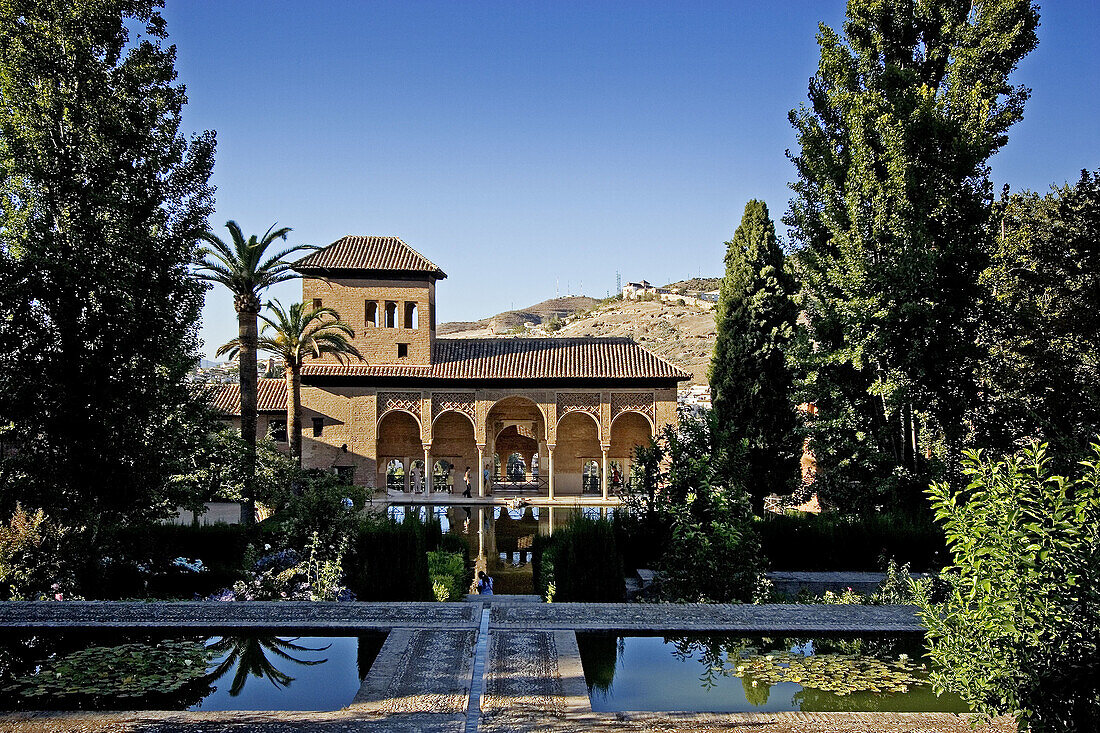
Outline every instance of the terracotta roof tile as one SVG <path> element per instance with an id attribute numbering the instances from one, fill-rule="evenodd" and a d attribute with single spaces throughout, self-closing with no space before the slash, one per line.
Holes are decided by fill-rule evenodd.
<path id="1" fill-rule="evenodd" d="M 322 271 L 341 270 L 391 271 L 423 273 L 442 280 L 447 275 L 436 265 L 409 246 L 398 237 L 348 235 L 320 250 L 312 253 L 294 263 L 293 269 L 305 273 Z"/>
<path id="2" fill-rule="evenodd" d="M 258 378 L 257 412 L 286 412 L 287 406 L 286 383 L 284 379 Z M 219 413 L 226 416 L 240 416 L 240 389 L 237 383 L 211 385 L 210 392 L 211 405 Z"/>
<path id="3" fill-rule="evenodd" d="M 429 379 L 656 379 L 681 381 L 691 378 L 688 374 L 626 338 L 481 338 L 477 339 L 437 339 L 433 351 L 433 364 L 425 366 L 352 364 L 305 364 L 302 377 L 315 376 L 410 377 Z"/>

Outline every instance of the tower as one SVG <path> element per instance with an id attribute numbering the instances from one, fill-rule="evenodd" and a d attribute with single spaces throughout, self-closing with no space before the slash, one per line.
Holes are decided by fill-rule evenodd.
<path id="1" fill-rule="evenodd" d="M 396 237 L 348 235 L 296 262 L 292 268 L 302 274 L 303 303 L 314 307 L 325 306 L 333 308 L 355 332 L 352 342 L 359 350 L 368 364 L 421 366 L 430 365 L 436 330 L 435 303 L 435 282 L 447 276 L 440 268 Z M 334 361 L 334 357 L 326 357 L 324 361 Z"/>

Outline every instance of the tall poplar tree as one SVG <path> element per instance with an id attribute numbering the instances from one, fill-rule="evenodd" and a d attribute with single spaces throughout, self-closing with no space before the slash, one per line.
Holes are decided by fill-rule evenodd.
<path id="1" fill-rule="evenodd" d="M 809 104 L 790 113 L 801 151 L 791 156 L 799 174 L 787 221 L 801 249 L 797 256 L 813 348 L 804 350 L 809 383 L 828 382 L 844 397 L 818 404 L 820 423 L 848 423 L 859 447 L 818 430 L 811 435 L 814 453 L 852 480 L 870 470 L 879 482 L 896 482 L 903 500 L 922 501 L 918 490 L 966 441 L 965 415 L 975 402 L 976 337 L 980 299 L 979 276 L 986 262 L 992 190 L 987 160 L 1007 142 L 1007 130 L 1021 118 L 1029 89 L 1010 84 L 1010 73 L 1037 44 L 1038 9 L 1028 0 L 849 0 L 843 35 L 822 24 L 819 31 L 820 65 L 809 86 Z M 876 466 L 876 452 L 889 458 Z"/>
<path id="2" fill-rule="evenodd" d="M 793 399 L 792 377 L 786 363 L 785 350 L 793 334 L 797 312 L 793 297 L 796 285 L 789 270 L 765 202 L 753 199 L 746 204 L 743 217 L 731 241 L 726 243 L 725 272 L 716 309 L 717 338 L 709 376 L 717 422 L 716 440 L 728 449 L 721 452 L 744 462 L 740 471 L 757 513 L 762 512 L 764 497 L 771 493 L 786 494 L 794 487 L 799 465 L 800 429 Z"/>
<path id="3" fill-rule="evenodd" d="M 0 4 L 0 341 L 0 423 L 4 452 L 0 465 L 0 503 L 42 507 L 98 547 L 101 530 L 118 523 L 165 516 L 179 501 L 168 479 L 197 432 L 190 423 L 202 403 L 185 379 L 197 359 L 197 329 L 204 287 L 189 275 L 189 265 L 212 208 L 213 132 L 186 138 L 181 132 L 182 85 L 175 84 L 175 48 L 166 44 L 165 23 L 154 0 L 11 0 Z"/>

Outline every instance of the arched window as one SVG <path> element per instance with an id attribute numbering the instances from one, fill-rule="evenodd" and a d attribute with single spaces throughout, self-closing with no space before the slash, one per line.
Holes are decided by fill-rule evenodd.
<path id="1" fill-rule="evenodd" d="M 509 455 L 507 463 L 507 477 L 509 481 L 524 481 L 526 477 L 526 464 L 522 456 L 518 453 L 513 453 Z"/>
<path id="2" fill-rule="evenodd" d="M 598 462 L 594 460 L 587 461 L 583 468 L 583 489 L 584 493 L 592 493 L 597 494 L 601 493 L 600 478 L 600 468 Z"/>
<path id="3" fill-rule="evenodd" d="M 436 461 L 433 467 L 433 489 L 436 491 L 453 490 L 453 464 L 445 460 L 441 459 Z"/>
<path id="4" fill-rule="evenodd" d="M 393 301 L 386 301 L 385 306 L 385 327 L 390 328 L 397 328 L 397 303 Z"/>
<path id="5" fill-rule="evenodd" d="M 405 471 L 403 461 L 395 458 L 390 460 L 387 465 L 387 479 L 386 483 L 387 489 L 401 492 L 405 490 Z"/>
<path id="6" fill-rule="evenodd" d="M 410 301 L 406 301 L 404 304 L 404 329 L 414 329 L 418 328 L 417 303 Z"/>
<path id="7" fill-rule="evenodd" d="M 378 327 L 378 305 L 376 301 L 365 301 L 365 322 L 368 327 Z"/>

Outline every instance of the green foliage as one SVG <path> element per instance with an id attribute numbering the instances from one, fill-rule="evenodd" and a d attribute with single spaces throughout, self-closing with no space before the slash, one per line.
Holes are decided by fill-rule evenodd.
<path id="1" fill-rule="evenodd" d="M 244 526 L 222 524 L 195 526 L 156 523 L 118 528 L 102 539 L 114 559 L 102 568 L 94 587 L 84 593 L 90 597 L 111 599 L 141 597 L 190 599 L 196 594 L 204 596 L 241 579 L 245 569 L 245 558 L 250 542 L 254 541 L 254 534 Z M 190 560 L 200 560 L 205 570 L 199 574 L 174 564 L 174 560 L 181 557 Z M 139 566 L 147 571 L 141 573 Z"/>
<path id="2" fill-rule="evenodd" d="M 556 529 L 552 537 L 533 543 L 532 552 L 536 559 L 532 569 L 544 599 L 550 587 L 554 588 L 552 600 L 567 602 L 611 602 L 624 600 L 625 586 L 622 556 L 617 545 L 615 529 L 611 521 L 602 518 L 596 519 L 575 514 L 564 528 Z"/>
<path id="3" fill-rule="evenodd" d="M 2 691 L 32 700 L 48 698 L 51 706 L 64 707 L 87 703 L 94 707 L 110 707 L 111 703 L 123 709 L 133 698 L 168 697 L 200 688 L 205 693 L 207 666 L 213 655 L 200 641 L 180 641 L 164 640 L 155 644 L 129 643 L 113 646 L 92 646 L 43 662 L 36 674 L 16 678 Z"/>
<path id="4" fill-rule="evenodd" d="M 615 520 L 622 544 L 632 554 L 627 558 L 630 568 L 656 564 L 663 572 L 662 593 L 667 600 L 685 600 L 722 603 L 751 600 L 762 568 L 759 539 L 752 517 L 750 503 L 740 481 L 741 446 L 720 444 L 715 438 L 720 429 L 716 410 L 701 417 L 681 415 L 678 426 L 666 426 L 653 442 L 636 450 L 634 473 L 622 500 L 629 513 Z"/>
<path id="5" fill-rule="evenodd" d="M 788 268 L 765 203 L 750 199 L 732 240 L 726 243 L 725 270 L 716 311 L 717 340 L 708 376 L 721 429 L 715 440 L 743 451 L 745 485 L 752 498 L 755 512 L 762 513 L 764 498 L 770 493 L 787 494 L 797 485 L 801 444 L 800 421 L 793 403 L 793 377 L 787 365 L 785 350 L 793 335 L 797 311 L 793 298 L 797 288 Z"/>
<path id="6" fill-rule="evenodd" d="M 799 174 L 787 221 L 800 248 L 795 256 L 808 328 L 796 358 L 805 377 L 803 400 L 818 401 L 818 416 L 811 425 L 811 446 L 828 481 L 818 488 L 822 498 L 838 507 L 862 486 L 892 495 L 893 506 L 918 507 L 929 476 L 938 476 L 967 438 L 964 418 L 976 402 L 977 334 L 981 294 L 978 282 L 987 257 L 992 193 L 987 160 L 1007 142 L 1008 129 L 1021 118 L 1029 90 L 1009 82 L 1016 65 L 1037 45 L 1038 9 L 1028 0 L 897 2 L 890 0 L 849 0 L 843 35 L 822 24 L 818 37 L 821 63 L 809 86 L 810 104 L 790 113 L 801 151 L 791 157 Z"/>
<path id="7" fill-rule="evenodd" d="M 464 556 L 460 553 L 440 551 L 433 551 L 428 553 L 428 567 L 435 600 L 443 602 L 448 601 L 463 601 L 470 586 L 469 574 Z"/>
<path id="8" fill-rule="evenodd" d="M 1017 455 L 993 461 L 976 451 L 966 453 L 962 468 L 970 483 L 964 490 L 954 491 L 945 483 L 936 483 L 928 490 L 938 520 L 944 527 L 953 562 L 946 572 L 952 580 L 951 592 L 942 604 L 933 604 L 924 592 L 920 594 L 921 616 L 928 629 L 929 654 L 939 668 L 933 677 L 937 688 L 957 691 L 976 711 L 992 714 L 1018 714 L 1021 726 L 1036 731 L 1071 731 L 1088 721 L 1100 720 L 1100 445 L 1093 445 L 1094 458 L 1082 465 L 1080 476 L 1071 480 L 1051 473 L 1045 446 L 1034 446 Z"/>
<path id="9" fill-rule="evenodd" d="M 349 555 L 345 563 L 347 585 L 359 601 L 429 601 L 435 598 L 430 578 L 424 536 L 411 524 L 402 524 L 387 518 L 368 517 L 362 521 L 349 549 Z"/>
<path id="10" fill-rule="evenodd" d="M 367 494 L 364 487 L 342 481 L 337 474 L 313 469 L 299 472 L 292 481 L 291 491 L 280 496 L 280 503 L 274 505 L 275 512 L 272 517 L 261 525 L 265 534 L 274 537 L 277 545 L 298 549 L 305 549 L 311 537 L 318 536 L 323 549 L 331 559 L 335 550 L 349 543 L 358 531 L 360 524 L 359 514 L 366 506 Z"/>
<path id="11" fill-rule="evenodd" d="M 787 571 L 799 570 L 818 571 L 834 570 L 879 571 L 888 560 L 893 559 L 922 570 L 938 570 L 947 560 L 943 532 L 930 517 L 923 514 L 913 516 L 896 513 L 882 514 L 843 515 L 831 512 L 815 515 L 767 515 L 757 523 L 764 553 L 771 569 Z"/>
<path id="12" fill-rule="evenodd" d="M 169 478 L 170 482 L 177 485 L 179 493 L 193 498 L 193 504 L 187 507 L 202 512 L 204 501 L 244 501 L 248 446 L 237 432 L 223 423 L 201 434 L 190 455 L 180 467 L 180 471 Z M 255 495 L 258 500 L 271 507 L 282 507 L 289 499 L 293 484 L 301 474 L 294 461 L 278 449 L 272 440 L 264 439 L 256 445 Z"/>
<path id="13" fill-rule="evenodd" d="M 17 501 L 32 502 L 69 527 L 83 547 L 75 559 L 94 561 L 99 530 L 127 520 L 163 517 L 186 500 L 168 481 L 205 419 L 200 395 L 185 380 L 197 356 L 197 331 L 204 290 L 188 273 L 197 238 L 213 208 L 213 187 L 207 182 L 213 166 L 214 136 L 210 131 L 187 139 L 181 132 L 181 111 L 187 97 L 175 80 L 175 48 L 166 43 L 165 23 L 155 0 L 47 0 L 0 4 L 0 264 L 0 424 L 5 426 L 0 492 L 7 510 Z"/>
<path id="14" fill-rule="evenodd" d="M 51 597 L 72 587 L 71 573 L 66 570 L 64 543 L 68 530 L 50 520 L 42 509 L 30 514 L 18 504 L 7 526 L 0 524 L 0 600 L 16 599 L 34 600 L 43 595 Z"/>
<path id="15" fill-rule="evenodd" d="M 981 374 L 986 400 L 976 421 L 978 428 L 977 444 L 1005 452 L 1033 440 L 1048 443 L 1057 472 L 1072 471 L 1077 462 L 1088 457 L 1087 442 L 1100 431 L 1100 333 L 1095 324 L 1100 296 L 1100 174 L 1083 171 L 1077 183 L 1059 188 L 1042 197 L 1030 192 L 1004 195 L 995 207 L 993 219 L 995 234 L 992 260 L 982 279 L 991 296 L 980 337 L 987 355 Z"/>

